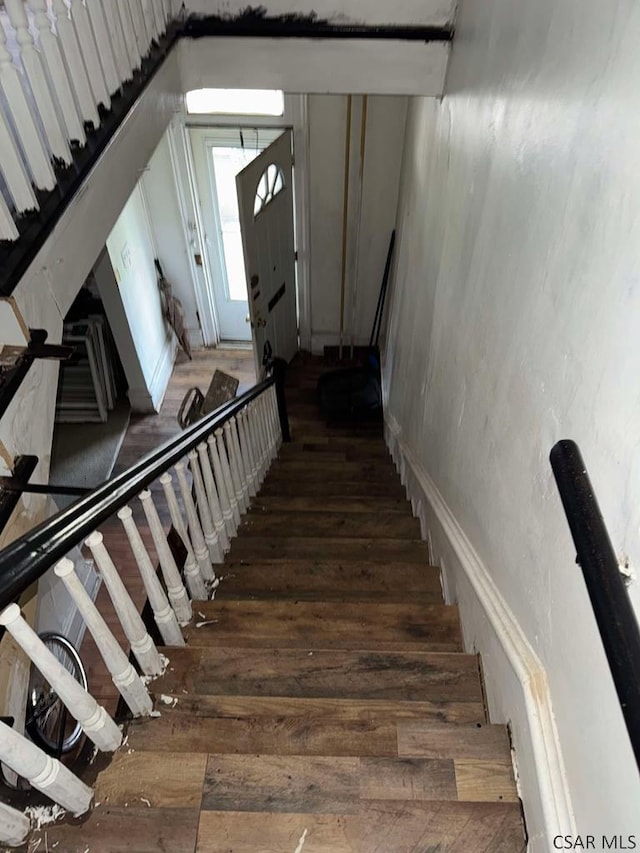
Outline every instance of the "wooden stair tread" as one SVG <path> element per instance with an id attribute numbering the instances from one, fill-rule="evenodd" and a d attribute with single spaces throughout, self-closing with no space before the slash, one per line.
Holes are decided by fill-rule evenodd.
<path id="1" fill-rule="evenodd" d="M 429 564 L 426 544 L 419 540 L 387 538 L 355 538 L 296 536 L 240 536 L 232 541 L 229 558 L 234 562 L 238 560 L 305 558 L 370 561 L 376 562 L 399 561 L 409 561 L 416 562 L 422 559 L 425 565 Z"/>
<path id="2" fill-rule="evenodd" d="M 420 651 L 396 651 L 295 648 L 248 648 L 219 644 L 214 646 L 191 646 L 160 649 L 170 660 L 167 672 L 152 683 L 154 693 L 192 694 L 218 696 L 360 699 L 427 702 L 440 705 L 450 702 L 471 702 L 477 708 L 482 706 L 483 700 L 477 660 L 474 655 Z M 196 614 L 200 607 L 195 603 Z"/>
<path id="3" fill-rule="evenodd" d="M 406 492 L 400 481 L 379 482 L 358 480 L 338 481 L 321 480 L 289 479 L 279 480 L 275 479 L 271 481 L 267 478 L 261 487 L 260 494 L 260 499 L 272 496 L 281 497 L 316 497 L 320 499 L 327 497 L 340 498 L 346 496 L 354 498 L 361 497 L 378 497 L 397 500 L 406 500 Z"/>
<path id="4" fill-rule="evenodd" d="M 356 649 L 365 646 L 370 649 L 395 650 L 411 649 L 454 652 L 462 649 L 457 608 L 453 606 L 398 603 L 292 601 L 225 600 L 198 603 L 199 620 L 184 629 L 185 638 L 190 645 L 220 644 L 230 646 L 314 647 Z"/>
<path id="5" fill-rule="evenodd" d="M 279 536 L 284 531 L 293 531 L 297 537 L 310 537 L 327 536 L 345 538 L 399 538 L 418 539 L 420 535 L 420 522 L 408 514 L 402 515 L 397 512 L 359 512 L 355 513 L 323 511 L 281 511 L 274 513 L 258 509 L 245 515 L 242 523 L 238 529 L 238 537 L 251 536 Z"/>
<path id="6" fill-rule="evenodd" d="M 267 476 L 267 480 L 298 479 L 302 478 L 328 480 L 335 482 L 342 482 L 356 480 L 362 480 L 378 482 L 399 481 L 399 477 L 393 465 L 391 459 L 372 462 L 324 462 L 314 459 L 308 460 L 292 459 L 294 460 L 280 459 L 273 464 Z"/>
<path id="7" fill-rule="evenodd" d="M 411 503 L 404 497 L 394 498 L 364 495 L 360 496 L 340 495 L 325 498 L 321 502 L 312 496 L 284 495 L 265 495 L 261 494 L 252 501 L 249 515 L 264 512 L 274 513 L 279 512 L 317 512 L 320 506 L 322 512 L 343 513 L 369 513 L 373 512 L 390 513 L 399 513 L 412 517 Z"/>

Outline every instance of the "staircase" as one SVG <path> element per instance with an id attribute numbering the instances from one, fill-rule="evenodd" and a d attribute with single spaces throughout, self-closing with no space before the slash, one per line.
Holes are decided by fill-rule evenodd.
<path id="1" fill-rule="evenodd" d="M 287 398 L 293 442 L 283 445 L 226 555 L 214 601 L 193 601 L 193 620 L 185 630 L 186 647 L 161 649 L 171 661 L 165 674 L 150 684 L 160 716 L 133 719 L 121 749 L 87 769 L 95 789 L 95 806 L 87 819 L 65 821 L 33 833 L 29 850 L 75 853 L 195 853 L 437 853 L 515 853 L 526 849 L 506 727 L 487 723 L 478 658 L 463 652 L 457 609 L 442 603 L 438 568 L 428 566 L 426 548 L 382 438 L 380 426 L 326 427 L 317 414 L 314 389 L 323 361 L 300 356 L 289 369 Z"/>

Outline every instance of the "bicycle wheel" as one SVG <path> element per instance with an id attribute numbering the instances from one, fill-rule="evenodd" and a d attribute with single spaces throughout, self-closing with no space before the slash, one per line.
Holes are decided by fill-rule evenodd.
<path id="1" fill-rule="evenodd" d="M 76 746 L 82 735 L 82 727 L 70 714 L 47 679 L 39 670 L 32 666 L 30 676 L 26 721 L 26 729 L 32 739 L 48 753 L 57 757 L 72 750 Z M 86 691 L 87 687 L 87 679 L 85 670 L 77 650 L 64 636 L 53 633 L 44 633 L 40 638 L 57 659 Z"/>

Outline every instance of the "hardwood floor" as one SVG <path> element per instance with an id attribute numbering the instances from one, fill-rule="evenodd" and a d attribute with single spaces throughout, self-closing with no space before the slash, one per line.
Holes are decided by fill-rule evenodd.
<path id="1" fill-rule="evenodd" d="M 438 568 L 428 566 L 426 550 L 377 425 L 332 428 L 323 423 L 313 405 L 313 390 L 323 362 L 300 356 L 289 369 L 287 392 L 293 443 L 281 450 L 217 573 L 221 581 L 213 601 L 194 602 L 194 620 L 185 629 L 186 647 L 161 649 L 171 661 L 164 675 L 151 684 L 159 716 L 131 721 L 125 745 L 97 772 L 95 808 L 79 825 L 72 820 L 46 828 L 46 849 L 77 853 L 152 853 L 415 853 L 523 853 L 526 846 L 506 727 L 487 722 L 478 659 L 463 652 L 457 608 L 442 603 Z M 146 427 L 137 426 L 122 450 L 129 461 L 142 449 Z"/>

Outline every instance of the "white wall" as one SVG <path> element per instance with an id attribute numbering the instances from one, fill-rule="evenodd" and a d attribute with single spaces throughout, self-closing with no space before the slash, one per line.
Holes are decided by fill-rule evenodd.
<path id="1" fill-rule="evenodd" d="M 361 98 L 353 98 L 352 111 L 349 226 L 344 325 L 346 343 L 350 342 L 352 329 L 356 344 L 368 343 L 384 268 L 389 239 L 395 223 L 407 99 L 402 97 L 368 97 L 366 142 L 356 290 L 355 323 L 352 323 L 352 299 L 355 267 L 354 258 L 357 206 L 356 202 L 359 165 Z M 343 189 L 347 98 L 343 96 L 309 96 L 308 101 L 309 131 L 310 276 L 312 349 L 321 352 L 324 345 L 338 344 L 340 325 L 340 290 L 342 259 Z"/>
<path id="2" fill-rule="evenodd" d="M 168 328 L 163 317 L 154 259 L 154 250 L 145 203 L 139 184 L 134 190 L 107 239 L 106 245 L 135 350 L 135 359 L 139 365 L 144 382 L 144 387 L 129 386 L 128 396 L 134 411 L 158 411 L 170 377 L 175 349 L 173 332 Z M 123 363 L 129 379 L 126 354 L 122 354 Z"/>
<path id="3" fill-rule="evenodd" d="M 446 552 L 449 593 L 461 603 L 467 643 L 482 649 L 492 713 L 512 723 L 533 850 L 552 849 L 543 804 L 547 758 L 540 760 L 536 779 L 530 757 L 542 733 L 527 701 L 547 713 L 552 702 L 577 827 L 582 833 L 639 834 L 640 782 L 548 460 L 549 449 L 560 438 L 574 438 L 581 447 L 617 552 L 627 555 L 636 574 L 640 565 L 640 398 L 638 391 L 640 307 L 640 242 L 637 90 L 640 77 L 640 7 L 629 0 L 602 3 L 571 0 L 555 7 L 525 0 L 462 0 L 444 100 L 415 99 L 410 108 L 399 219 L 401 235 L 386 372 L 389 424 L 403 449 L 408 480 L 421 481 L 437 557 Z M 549 695 L 542 680 L 518 688 L 506 670 L 517 663 L 516 646 L 547 675 Z M 524 634 L 511 640 L 481 600 L 477 581 L 481 574 L 490 597 Z M 640 588 L 636 579 L 629 592 L 640 614 Z M 550 768 L 561 782 L 561 766 Z"/>

